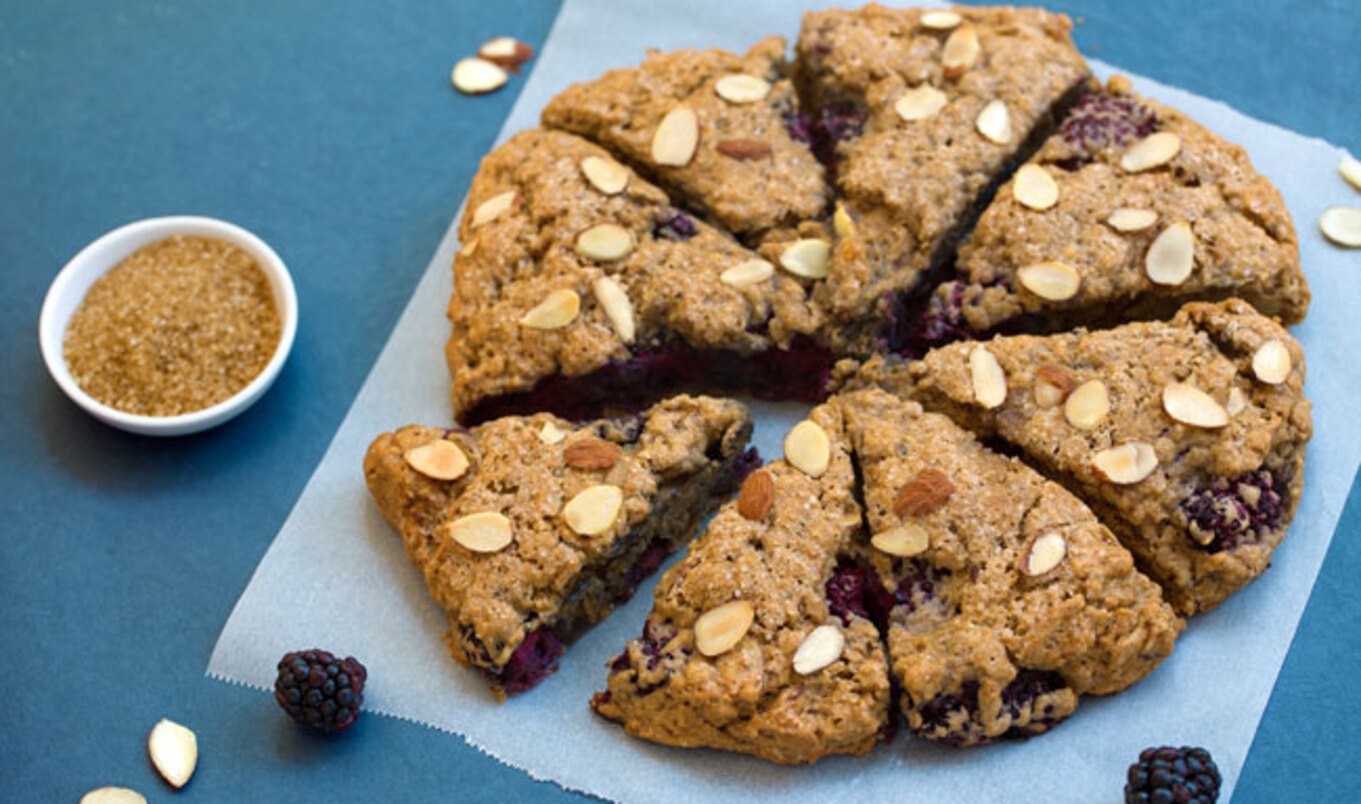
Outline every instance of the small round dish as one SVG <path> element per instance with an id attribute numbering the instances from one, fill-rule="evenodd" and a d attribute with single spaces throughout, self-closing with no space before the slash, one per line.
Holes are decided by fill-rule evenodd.
<path id="1" fill-rule="evenodd" d="M 39 342 L 44 361 L 52 377 L 67 396 L 94 417 L 114 427 L 142 435 L 171 436 L 196 433 L 224 423 L 250 407 L 272 385 L 291 350 L 297 330 L 298 308 L 294 283 L 284 263 L 271 247 L 247 230 L 214 218 L 191 216 L 171 216 L 141 220 L 114 229 L 85 247 L 61 269 L 46 294 L 39 320 Z M 86 393 L 74 380 L 62 352 L 68 323 L 93 283 L 122 260 L 144 246 L 177 235 L 215 238 L 228 242 L 252 255 L 269 282 L 280 319 L 280 338 L 274 353 L 261 372 L 235 395 L 204 409 L 174 416 L 149 416 L 127 413 L 104 404 Z"/>

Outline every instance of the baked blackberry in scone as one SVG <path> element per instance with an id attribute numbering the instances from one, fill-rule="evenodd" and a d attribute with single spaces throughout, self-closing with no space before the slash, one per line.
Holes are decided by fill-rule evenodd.
<path id="1" fill-rule="evenodd" d="M 744 449 L 752 428 L 746 409 L 733 401 L 681 396 L 667 400 L 638 416 L 576 426 L 548 414 L 502 418 L 468 430 L 409 426 L 376 438 L 363 461 L 367 484 L 384 518 L 400 532 L 411 560 L 424 573 L 428 591 L 449 617 L 448 647 L 455 660 L 487 673 L 498 696 L 527 690 L 556 669 L 556 661 L 577 633 L 602 619 L 692 533 L 715 502 L 713 495 L 731 489 L 759 458 Z"/>
<path id="2" fill-rule="evenodd" d="M 784 39 L 770 36 L 741 56 L 719 49 L 652 52 L 639 67 L 613 70 L 595 80 L 573 85 L 550 101 L 541 115 L 544 126 L 570 131 L 604 146 L 673 194 L 679 203 L 696 211 L 754 246 L 763 235 L 782 230 L 792 232 L 801 223 L 826 216 L 829 195 L 822 167 L 813 156 L 798 125 L 786 126 L 799 115 L 798 101 L 788 77 Z"/>
<path id="3" fill-rule="evenodd" d="M 1132 556 L 1077 498 L 1017 460 L 996 454 L 950 420 L 876 389 L 834 397 L 842 410 L 861 477 L 872 564 L 893 600 L 887 627 L 891 669 L 909 730 L 920 736 L 959 747 L 1043 733 L 1073 713 L 1081 695 L 1115 693 L 1144 677 L 1169 655 L 1183 624 L 1163 598 L 1157 585 L 1136 570 Z"/>
<path id="4" fill-rule="evenodd" d="M 546 410 L 575 420 L 596 416 L 609 409 L 637 409 L 678 390 L 742 387 L 757 395 L 813 400 L 821 397 L 830 362 L 826 351 L 810 340 L 823 321 L 802 280 L 778 269 L 715 229 L 673 206 L 667 195 L 587 141 L 567 133 L 535 129 L 519 133 L 486 157 L 473 184 L 459 233 L 463 245 L 454 261 L 455 289 L 447 312 L 453 327 L 446 347 L 456 419 L 473 423 L 508 414 Z"/>
<path id="5" fill-rule="evenodd" d="M 1301 491 L 1306 443 L 1312 432 L 1310 404 L 1303 396 L 1304 356 L 1300 346 L 1281 326 L 1239 299 L 1186 305 L 1171 321 L 1134 323 L 1102 331 L 997 337 L 985 343 L 957 343 L 931 351 L 919 363 L 899 364 L 874 357 L 861 375 L 948 415 L 986 438 L 998 438 L 1082 498 L 1117 535 L 1180 613 L 1192 614 L 1213 608 L 1266 569 L 1295 512 Z"/>
<path id="6" fill-rule="evenodd" d="M 960 250 L 956 265 L 960 277 L 936 290 L 921 333 L 934 332 L 937 338 L 1002 331 L 1055 331 L 1081 325 L 1107 326 L 1131 320 L 1171 317 L 1184 302 L 1238 297 L 1288 324 L 1303 320 L 1311 297 L 1300 266 L 1296 233 L 1279 191 L 1253 169 L 1247 154 L 1170 107 L 1133 94 L 1128 80 L 1116 75 L 1104 88 L 1094 83 L 1044 146 L 1000 191 Z"/>
<path id="7" fill-rule="evenodd" d="M 957 238 L 969 228 L 999 182 L 1047 136 L 1088 76 L 1087 66 L 1070 39 L 1068 17 L 1036 9 L 958 7 L 950 10 L 890 9 L 872 4 L 856 11 L 834 10 L 806 13 L 797 46 L 795 80 L 808 108 L 816 151 L 827 161 L 840 200 L 830 273 L 814 294 L 836 324 L 830 329 L 835 350 L 866 355 L 886 341 L 891 348 L 907 338 L 912 295 L 926 295 L 927 283 L 947 266 Z"/>
<path id="8" fill-rule="evenodd" d="M 886 658 L 879 631 L 862 601 L 867 585 L 849 561 L 863 515 L 855 493 L 855 474 L 838 407 L 831 403 L 817 408 L 785 438 L 785 457 L 749 475 L 737 500 L 725 505 L 682 560 L 664 574 L 655 591 L 655 604 L 642 633 L 611 663 L 607 690 L 594 696 L 593 709 L 637 737 L 675 746 L 716 748 L 751 754 L 782 765 L 808 763 L 831 754 L 864 754 L 885 737 L 891 696 Z"/>

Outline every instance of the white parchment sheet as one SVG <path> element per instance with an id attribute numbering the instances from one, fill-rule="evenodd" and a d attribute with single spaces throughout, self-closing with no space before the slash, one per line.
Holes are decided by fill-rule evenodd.
<path id="1" fill-rule="evenodd" d="M 312 644 L 360 657 L 371 671 L 366 708 L 457 734 L 490 755 L 537 778 L 611 799 L 719 802 L 779 797 L 783 802 L 872 801 L 1118 801 L 1125 768 L 1142 746 L 1167 743 L 1205 744 L 1215 754 L 1230 795 L 1344 504 L 1361 452 L 1354 398 L 1361 341 L 1353 306 L 1361 297 L 1361 269 L 1356 256 L 1334 249 L 1317 234 L 1316 217 L 1328 204 L 1357 201 L 1336 173 L 1340 149 L 1245 117 L 1223 105 L 1135 77 L 1137 90 L 1182 109 L 1205 125 L 1247 148 L 1256 166 L 1280 187 L 1300 231 L 1302 258 L 1315 297 L 1307 322 L 1295 330 L 1309 356 L 1307 392 L 1314 402 L 1316 435 L 1310 446 L 1303 504 L 1271 570 L 1214 612 L 1193 620 L 1172 657 L 1149 678 L 1117 697 L 1084 699 L 1074 717 L 1043 738 L 960 752 L 903 736 L 862 759 L 833 758 L 805 768 L 785 768 L 718 751 L 669 749 L 635 740 L 591 714 L 586 702 L 605 682 L 605 664 L 640 629 L 651 602 L 652 584 L 568 651 L 560 671 L 532 692 L 498 706 L 478 673 L 454 665 L 442 647 L 443 616 L 426 594 L 421 576 L 406 560 L 400 540 L 382 520 L 366 492 L 361 465 L 367 445 L 376 434 L 409 423 L 448 423 L 447 373 L 442 352 L 457 226 L 451 225 L 385 348 L 316 471 L 225 626 L 207 669 L 215 677 L 263 689 L 271 687 L 279 655 Z M 602 0 L 567 0 L 501 136 L 535 125 L 545 102 L 570 83 L 641 61 L 645 48 L 722 47 L 740 51 L 771 32 L 795 39 L 803 5 L 822 2 L 691 0 L 679 3 L 609 3 Z M 781 437 L 806 406 L 757 404 L 757 444 L 766 457 L 779 456 Z M 1062 784 L 1037 783 L 1037 768 L 1060 769 Z"/>

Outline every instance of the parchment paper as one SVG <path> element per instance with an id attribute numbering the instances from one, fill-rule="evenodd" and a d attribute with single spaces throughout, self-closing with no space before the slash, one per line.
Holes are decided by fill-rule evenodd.
<path id="1" fill-rule="evenodd" d="M 366 708 L 451 732 L 506 764 L 572 789 L 622 801 L 726 802 L 776 796 L 787 802 L 866 801 L 1117 801 L 1127 763 L 1147 744 L 1186 743 L 1210 747 L 1225 778 L 1225 800 L 1231 793 L 1331 537 L 1361 455 L 1354 404 L 1361 336 L 1350 305 L 1361 296 L 1361 271 L 1350 256 L 1324 243 L 1314 223 L 1325 205 L 1346 201 L 1350 191 L 1336 175 L 1340 149 L 1242 116 L 1226 106 L 1136 77 L 1137 90 L 1173 105 L 1247 149 L 1257 167 L 1280 187 L 1300 231 L 1303 264 L 1314 292 L 1313 308 L 1295 334 L 1305 344 L 1316 431 L 1307 462 L 1304 501 L 1270 571 L 1216 610 L 1193 620 L 1171 658 L 1146 680 L 1116 697 L 1084 699 L 1074 717 L 1043 738 L 962 752 L 903 737 L 861 759 L 833 758 L 806 768 L 784 768 L 720 751 L 670 749 L 637 741 L 591 714 L 586 702 L 605 681 L 605 663 L 640 629 L 651 603 L 652 583 L 569 650 L 558 673 L 532 692 L 498 706 L 480 675 L 452 663 L 440 642 L 445 623 L 393 531 L 381 520 L 365 489 L 360 462 L 375 435 L 407 423 L 443 424 L 451 419 L 442 349 L 457 227 L 451 225 L 402 317 L 326 454 L 225 626 L 207 669 L 215 677 L 265 690 L 272 685 L 276 658 L 297 646 L 316 644 L 361 657 L 371 670 Z M 687 0 L 682 3 L 608 3 L 601 0 L 567 0 L 501 136 L 535 125 L 545 101 L 570 83 L 641 61 L 646 47 L 720 46 L 740 51 L 770 32 L 796 38 L 801 8 L 826 2 Z M 766 456 L 779 456 L 781 437 L 807 407 L 753 403 L 758 422 L 755 442 Z M 1038 768 L 1061 769 L 1062 784 L 1037 783 Z M 1092 62 L 1103 77 L 1111 69 Z"/>

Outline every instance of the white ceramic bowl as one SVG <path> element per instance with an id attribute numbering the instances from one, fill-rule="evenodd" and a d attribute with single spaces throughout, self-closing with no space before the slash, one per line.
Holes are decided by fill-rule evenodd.
<path id="1" fill-rule="evenodd" d="M 226 422 L 252 405 L 274 382 L 292 347 L 297 330 L 298 308 L 295 288 L 288 270 L 274 250 L 256 236 L 233 224 L 207 217 L 173 216 L 140 220 L 110 231 L 81 250 L 59 273 L 48 290 L 40 315 L 39 328 L 40 349 L 50 374 L 67 396 L 97 419 L 123 430 L 146 435 L 173 436 L 198 432 Z M 63 342 L 69 320 L 92 284 L 102 275 L 142 246 L 176 235 L 211 237 L 227 241 L 251 254 L 268 279 L 281 320 L 280 340 L 275 352 L 261 373 L 232 397 L 207 408 L 181 415 L 157 417 L 131 414 L 106 406 L 82 390 L 74 380 L 63 357 Z"/>

